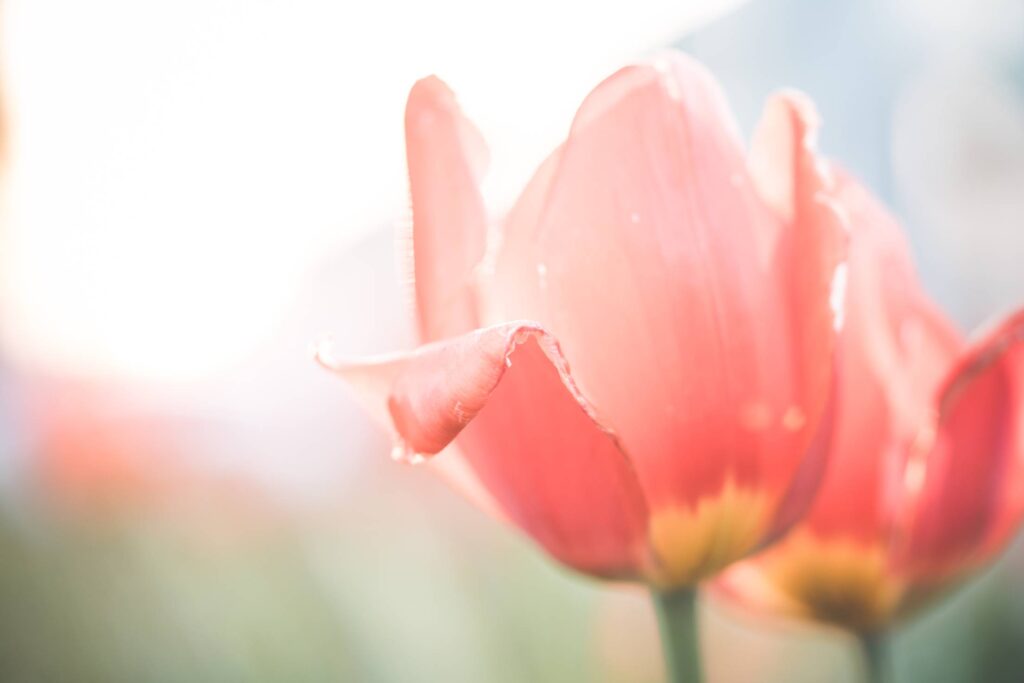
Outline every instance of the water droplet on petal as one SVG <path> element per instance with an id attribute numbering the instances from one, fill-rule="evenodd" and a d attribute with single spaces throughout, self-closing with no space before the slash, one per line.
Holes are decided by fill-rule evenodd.
<path id="1" fill-rule="evenodd" d="M 806 423 L 806 416 L 803 410 L 797 406 L 789 406 L 782 417 L 782 426 L 789 431 L 799 431 Z"/>
<path id="2" fill-rule="evenodd" d="M 409 447 L 400 437 L 396 442 L 391 451 L 391 456 L 394 461 L 412 465 L 419 465 L 427 460 L 427 456 L 421 453 L 416 452 Z"/>
<path id="3" fill-rule="evenodd" d="M 546 264 L 542 263 L 538 263 L 536 267 L 538 278 L 539 287 L 542 289 L 546 289 L 547 285 L 547 278 L 548 270 Z"/>
<path id="4" fill-rule="evenodd" d="M 630 213 L 630 219 L 631 223 L 636 224 L 640 223 L 640 214 L 635 211 Z"/>
<path id="5" fill-rule="evenodd" d="M 848 269 L 846 263 L 842 263 L 836 268 L 832 279 L 830 291 L 829 303 L 833 316 L 833 327 L 837 331 L 841 330 L 843 326 L 845 305 L 845 297 L 847 282 Z"/>
<path id="6" fill-rule="evenodd" d="M 407 449 L 404 443 L 400 441 L 394 445 L 391 450 L 391 458 L 395 461 L 403 461 L 406 456 Z"/>
<path id="7" fill-rule="evenodd" d="M 938 435 L 934 422 L 929 421 L 919 429 L 911 443 L 911 452 L 914 457 L 923 457 L 935 447 L 936 442 Z"/>
<path id="8" fill-rule="evenodd" d="M 924 484 L 926 471 L 925 463 L 924 459 L 916 458 L 908 462 L 904 474 L 904 483 L 906 490 L 912 494 L 916 494 L 920 492 Z"/>

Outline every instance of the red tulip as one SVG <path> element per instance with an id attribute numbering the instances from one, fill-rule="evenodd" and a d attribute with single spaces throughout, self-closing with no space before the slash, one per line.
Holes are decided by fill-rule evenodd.
<path id="1" fill-rule="evenodd" d="M 851 234 L 846 322 L 839 344 L 837 416 L 828 472 L 810 513 L 785 540 L 754 560 L 734 567 L 722 581 L 727 591 L 756 604 L 823 619 L 862 631 L 876 629 L 987 561 L 1005 545 L 1024 513 L 1024 312 L 1018 311 L 967 345 L 921 289 L 897 223 L 854 180 L 844 177 L 839 181 L 835 197 L 850 217 Z"/>
<path id="2" fill-rule="evenodd" d="M 771 99 L 748 158 L 718 85 L 702 67 L 680 55 L 668 55 L 648 64 L 626 67 L 603 82 L 583 102 L 566 141 L 543 163 L 497 232 L 492 232 L 478 186 L 488 156 L 478 131 L 463 117 L 449 89 L 434 77 L 418 82 L 411 91 L 405 119 L 412 197 L 415 288 L 419 330 L 426 345 L 410 353 L 360 364 L 321 359 L 342 374 L 417 459 L 441 453 L 436 462 L 461 469 L 481 498 L 564 563 L 595 575 L 644 579 L 661 586 L 690 585 L 768 542 L 800 516 L 817 484 L 827 427 L 841 259 L 846 237 L 841 218 L 825 198 L 829 180 L 811 148 L 816 116 L 802 97 L 787 93 Z"/>

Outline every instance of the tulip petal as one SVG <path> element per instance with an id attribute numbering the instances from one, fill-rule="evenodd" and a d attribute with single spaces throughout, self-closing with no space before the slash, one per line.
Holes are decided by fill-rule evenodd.
<path id="1" fill-rule="evenodd" d="M 838 254 L 824 248 L 786 263 L 806 285 L 805 303 L 791 313 L 791 286 L 756 245 L 761 236 L 785 234 L 791 227 L 760 195 L 752 182 L 733 120 L 716 85 L 702 68 L 682 56 L 668 56 L 651 65 L 625 68 L 600 85 L 585 101 L 541 196 L 546 198 L 534 221 L 509 219 L 496 266 L 494 292 L 502 316 L 538 319 L 559 338 L 579 385 L 617 433 L 634 461 L 651 508 L 681 506 L 692 510 L 703 497 L 720 495 L 731 480 L 739 489 L 760 491 L 774 511 L 793 480 L 826 403 L 833 332 L 829 293 Z M 802 246 L 816 240 L 842 242 L 838 218 L 822 205 L 805 220 L 807 190 L 793 206 L 808 225 L 815 224 L 823 235 L 794 239 Z M 812 350 L 810 362 L 799 356 Z"/>
<path id="2" fill-rule="evenodd" d="M 448 87 L 436 77 L 430 77 L 415 83 L 408 98 L 405 123 L 413 223 L 413 252 L 416 305 L 420 335 L 424 341 L 433 341 L 466 332 L 478 326 L 474 270 L 485 253 L 487 219 L 485 207 L 479 189 L 479 181 L 486 167 L 488 154 L 480 133 L 463 115 Z"/>
<path id="3" fill-rule="evenodd" d="M 930 414 L 932 397 L 963 346 L 959 334 L 922 290 L 907 243 L 896 220 L 854 179 L 837 170 L 833 198 L 847 216 L 851 234 L 848 263 L 849 283 L 846 295 L 845 322 L 837 360 L 839 392 L 837 399 L 837 422 L 828 471 L 815 504 L 805 522 L 819 537 L 840 536 L 874 547 L 890 538 L 896 505 L 892 495 L 895 466 Z"/>
<path id="4" fill-rule="evenodd" d="M 991 558 L 1017 529 L 1024 514 L 1024 309 L 1017 311 L 971 345 L 939 393 L 937 425 L 933 447 L 908 461 L 905 473 L 906 486 L 913 504 L 904 559 L 912 568 L 933 575 L 965 569 Z"/>
<path id="5" fill-rule="evenodd" d="M 553 182 L 560 167 L 564 146 L 559 146 L 538 168 L 515 203 L 505 220 L 505 228 L 500 239 L 499 248 L 491 251 L 490 258 L 484 265 L 480 285 L 482 323 L 495 324 L 518 317 L 509 315 L 509 311 L 523 306 L 510 302 L 511 297 L 523 301 L 535 301 L 547 283 L 546 267 L 541 261 L 534 264 L 533 272 L 520 276 L 518 271 L 510 271 L 508 264 L 519 266 L 528 266 L 533 258 L 536 245 L 532 240 L 534 227 L 540 222 Z M 518 278 L 517 282 L 509 277 Z"/>
<path id="6" fill-rule="evenodd" d="M 596 421 L 592 408 L 577 390 L 554 337 L 532 323 L 510 323 L 472 332 L 459 338 L 424 346 L 414 352 L 359 364 L 326 362 L 359 390 L 371 411 L 389 413 L 393 428 L 409 452 L 428 458 L 454 441 L 481 482 L 508 517 L 564 563 L 589 572 L 612 576 L 637 575 L 646 561 L 646 506 L 630 463 L 613 436 Z"/>
<path id="7" fill-rule="evenodd" d="M 921 426 L 932 419 L 932 400 L 964 344 L 956 331 L 927 297 L 917 278 L 908 247 L 895 220 L 858 182 L 837 169 L 831 199 L 847 217 L 851 235 L 848 253 L 849 285 L 846 293 L 845 322 L 838 348 L 835 435 L 831 445 L 827 472 L 814 504 L 799 526 L 763 554 L 730 570 L 719 586 L 723 591 L 744 602 L 771 611 L 807 616 L 863 632 L 882 627 L 911 604 L 916 586 L 906 575 L 893 571 L 892 540 L 902 527 L 903 500 L 895 493 L 904 482 L 899 472 L 908 451 L 922 443 Z"/>
<path id="8" fill-rule="evenodd" d="M 823 475 L 834 433 L 836 390 L 832 369 L 837 329 L 844 324 L 847 265 L 848 215 L 831 195 L 834 183 L 831 172 L 815 150 L 820 121 L 814 105 L 803 93 L 786 90 L 770 97 L 753 136 L 748 162 L 753 182 L 761 199 L 782 219 L 779 231 L 764 230 L 755 235 L 762 256 L 773 273 L 781 275 L 781 294 L 788 303 L 789 349 L 802 420 L 817 426 L 785 506 L 780 508 L 775 527 L 784 529 L 801 517 L 813 499 Z"/>

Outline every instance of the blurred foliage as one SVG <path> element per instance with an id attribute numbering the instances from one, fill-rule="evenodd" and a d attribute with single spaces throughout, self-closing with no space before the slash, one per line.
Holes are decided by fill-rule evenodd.
<path id="1" fill-rule="evenodd" d="M 553 566 L 523 538 L 473 509 L 426 472 L 389 464 L 363 479 L 350 505 L 327 514 L 281 515 L 260 506 L 189 501 L 188 508 L 112 509 L 83 515 L 44 509 L 8 511 L 0 520 L 0 679 L 14 681 L 482 681 L 597 681 L 603 683 L 659 680 L 654 625 L 642 593 L 600 585 Z M 1024 600 L 1019 595 L 1020 547 L 1013 557 L 898 634 L 895 656 L 899 682 L 1019 681 L 1024 667 Z M 803 624 L 765 624 L 705 597 L 703 635 L 712 681 L 859 681 L 859 664 L 848 638 Z"/>
<path id="2" fill-rule="evenodd" d="M 0 517 L 0 679 L 18 681 L 482 681 L 542 681 L 597 680 L 590 620 L 598 590 L 547 563 L 522 540 L 479 515 L 439 482 L 426 481 L 426 491 L 413 495 L 370 482 L 352 506 L 320 517 L 278 518 L 268 511 L 240 512 L 239 506 L 211 500 L 187 511 L 174 507 L 92 510 L 36 510 Z M 470 513 L 448 534 L 440 517 L 450 517 Z M 416 483 L 433 478 L 425 472 Z"/>

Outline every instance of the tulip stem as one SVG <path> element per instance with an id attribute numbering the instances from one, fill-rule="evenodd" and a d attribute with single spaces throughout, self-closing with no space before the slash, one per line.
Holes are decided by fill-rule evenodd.
<path id="1" fill-rule="evenodd" d="M 866 679 L 867 683 L 886 683 L 891 680 L 891 666 L 889 646 L 885 633 L 881 632 L 857 634 L 863 658 Z"/>
<path id="2" fill-rule="evenodd" d="M 668 683 L 700 683 L 703 679 L 700 657 L 697 611 L 698 600 L 696 588 L 685 588 L 667 592 L 653 591 L 652 595 L 658 620 Z"/>

